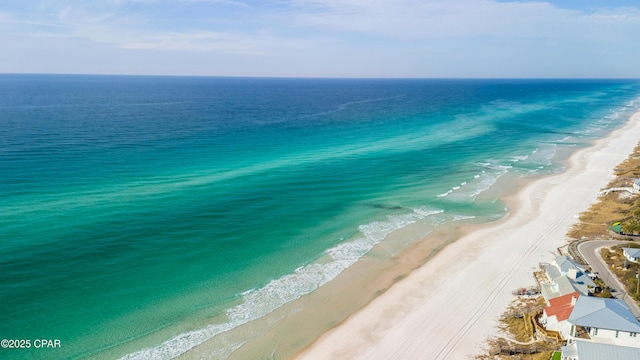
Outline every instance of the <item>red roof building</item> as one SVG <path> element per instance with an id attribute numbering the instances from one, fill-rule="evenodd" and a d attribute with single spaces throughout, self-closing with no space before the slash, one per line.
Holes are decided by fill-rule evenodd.
<path id="1" fill-rule="evenodd" d="M 568 319 L 574 306 L 576 301 L 580 294 L 579 292 L 574 292 L 569 294 L 554 298 L 549 300 L 549 307 L 544 308 L 544 312 L 547 317 L 555 316 L 558 322 L 564 321 Z"/>

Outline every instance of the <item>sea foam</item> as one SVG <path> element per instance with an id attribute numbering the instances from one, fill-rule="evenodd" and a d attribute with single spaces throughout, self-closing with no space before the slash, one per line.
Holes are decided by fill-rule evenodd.
<path id="1" fill-rule="evenodd" d="M 181 334 L 155 347 L 144 349 L 124 356 L 120 360 L 167 359 L 172 359 L 218 335 L 266 315 L 286 304 L 312 292 L 333 279 L 356 262 L 394 231 L 430 216 L 441 214 L 445 210 L 436 210 L 421 208 L 415 208 L 411 213 L 389 216 L 386 221 L 379 221 L 361 225 L 359 229 L 363 236 L 351 241 L 344 242 L 325 251 L 326 256 L 318 261 L 298 268 L 292 273 L 271 281 L 261 288 L 249 290 L 242 294 L 242 303 L 226 311 L 228 322 L 210 325 L 204 328 Z"/>

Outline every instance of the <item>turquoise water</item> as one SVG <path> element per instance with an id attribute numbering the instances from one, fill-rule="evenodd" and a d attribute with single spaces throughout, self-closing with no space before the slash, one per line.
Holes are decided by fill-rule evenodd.
<path id="1" fill-rule="evenodd" d="M 578 149 L 623 123 L 636 108 L 640 93 L 640 82 L 621 80 L 340 80 L 20 75 L 0 75 L 0 305 L 0 337 L 12 339 L 61 339 L 60 349 L 0 349 L 0 357 L 10 359 L 127 358 L 171 358 L 207 339 L 262 316 L 333 279 L 394 230 L 418 222 L 426 233 L 438 224 L 454 221 L 485 222 L 505 216 L 504 206 L 494 198 L 481 195 L 502 176 L 509 174 L 545 174 L 563 169 L 553 158 L 561 150 Z"/>

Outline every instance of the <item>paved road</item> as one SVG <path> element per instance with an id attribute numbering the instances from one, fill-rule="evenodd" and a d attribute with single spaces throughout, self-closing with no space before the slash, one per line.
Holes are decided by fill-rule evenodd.
<path id="1" fill-rule="evenodd" d="M 626 292 L 623 285 L 619 282 L 617 278 L 610 270 L 600 255 L 600 249 L 604 247 L 610 247 L 616 245 L 629 243 L 628 241 L 610 240 L 594 240 L 584 242 L 578 245 L 577 249 L 583 258 L 591 267 L 593 271 L 598 273 L 600 278 L 612 289 L 612 293 L 615 297 L 624 301 L 636 318 L 640 318 L 640 309 L 635 302 Z"/>

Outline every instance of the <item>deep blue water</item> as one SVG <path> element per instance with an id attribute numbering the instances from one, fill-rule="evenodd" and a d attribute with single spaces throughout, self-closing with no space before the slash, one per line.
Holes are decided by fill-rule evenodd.
<path id="1" fill-rule="evenodd" d="M 553 157 L 562 149 L 573 151 L 619 126 L 635 111 L 640 94 L 640 82 L 629 80 L 356 80 L 27 75 L 0 75 L 0 305 L 0 334 L 7 339 L 60 338 L 63 348 L 51 350 L 0 350 L 2 358 L 61 358 L 172 357 L 197 343 L 266 314 L 281 305 L 309 293 L 347 268 L 394 230 L 416 222 L 423 224 L 425 235 L 437 224 L 454 221 L 486 222 L 505 215 L 504 206 L 494 198 L 479 197 L 504 174 L 534 175 L 558 171 L 563 167 Z"/>

